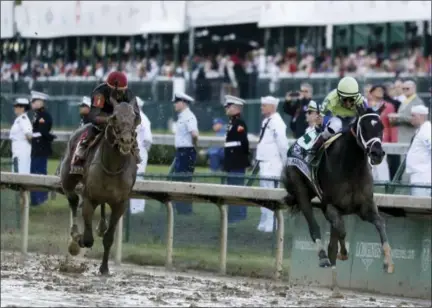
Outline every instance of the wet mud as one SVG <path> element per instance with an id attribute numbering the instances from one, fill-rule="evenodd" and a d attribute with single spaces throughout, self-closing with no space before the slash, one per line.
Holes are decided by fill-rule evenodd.
<path id="1" fill-rule="evenodd" d="M 115 266 L 111 264 L 111 276 L 103 277 L 98 274 L 98 261 L 77 258 L 69 260 L 64 257 L 30 254 L 25 260 L 18 254 L 2 252 L 1 257 L 1 307 L 27 307 L 31 306 L 46 307 L 135 307 L 264 307 L 396 307 L 431 307 L 430 301 L 381 296 L 342 290 L 343 297 L 335 297 L 330 290 L 290 285 L 264 280 L 212 276 L 208 274 L 193 272 L 183 273 L 166 271 L 160 268 L 142 267 L 130 265 Z"/>

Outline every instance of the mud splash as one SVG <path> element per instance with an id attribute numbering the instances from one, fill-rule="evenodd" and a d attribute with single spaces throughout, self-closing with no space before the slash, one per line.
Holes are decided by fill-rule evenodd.
<path id="1" fill-rule="evenodd" d="M 344 298 L 333 298 L 330 290 L 298 286 L 294 287 L 268 281 L 210 276 L 202 273 L 182 273 L 168 272 L 161 269 L 123 265 L 119 267 L 111 265 L 112 276 L 102 277 L 97 274 L 99 264 L 92 260 L 76 259 L 67 265 L 64 257 L 31 254 L 24 260 L 17 254 L 1 252 L 1 307 L 27 307 L 31 306 L 46 307 L 109 307 L 113 306 L 142 307 L 239 307 L 243 306 L 294 307 L 402 307 L 430 307 L 432 302 L 417 300 L 370 295 L 344 291 Z"/>

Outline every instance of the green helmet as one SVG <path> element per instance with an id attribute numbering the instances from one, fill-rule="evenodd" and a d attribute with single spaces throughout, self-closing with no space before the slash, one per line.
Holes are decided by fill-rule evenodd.
<path id="1" fill-rule="evenodd" d="M 357 96 L 359 93 L 359 86 L 356 80 L 352 77 L 343 77 L 339 82 L 337 88 L 337 92 L 339 96 L 344 98 L 353 97 Z"/>

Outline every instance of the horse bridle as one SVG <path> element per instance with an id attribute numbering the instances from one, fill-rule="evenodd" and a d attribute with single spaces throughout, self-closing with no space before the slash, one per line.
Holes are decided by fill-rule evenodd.
<path id="1" fill-rule="evenodd" d="M 368 113 L 363 115 L 359 117 L 357 121 L 356 134 L 356 138 L 358 143 L 369 153 L 371 150 L 373 145 L 378 142 L 378 143 L 382 144 L 382 140 L 378 137 L 374 137 L 366 141 L 363 136 L 362 134 L 362 130 L 360 124 L 361 120 L 369 116 L 376 117 L 379 122 L 381 117 L 377 114 L 372 113 Z"/>
<path id="2" fill-rule="evenodd" d="M 111 175 L 117 175 L 123 172 L 125 168 L 126 164 L 126 161 L 123 161 L 123 164 L 119 169 L 115 171 L 111 171 L 104 165 L 102 157 L 103 157 L 103 148 L 100 150 L 102 151 L 101 156 L 100 163 L 103 170 L 106 174 Z M 107 124 L 107 126 L 105 128 L 105 133 L 104 131 L 105 136 L 104 137 L 109 146 L 114 147 L 117 143 L 116 144 L 116 139 L 115 137 L 113 143 L 112 143 L 109 141 L 108 130 L 110 127 L 112 130 L 114 135 L 116 135 L 114 128 L 112 124 Z"/>

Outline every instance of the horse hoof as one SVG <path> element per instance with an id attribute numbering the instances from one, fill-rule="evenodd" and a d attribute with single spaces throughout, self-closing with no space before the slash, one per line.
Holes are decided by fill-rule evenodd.
<path id="1" fill-rule="evenodd" d="M 389 274 L 395 273 L 394 272 L 394 264 L 384 264 L 384 271 Z"/>
<path id="2" fill-rule="evenodd" d="M 333 289 L 332 296 L 330 297 L 337 299 L 343 299 L 344 297 L 342 293 L 340 291 L 338 287 L 336 287 Z"/>
<path id="3" fill-rule="evenodd" d="M 80 252 L 80 248 L 81 249 L 79 245 L 76 241 L 71 241 L 69 244 L 68 248 L 69 254 L 73 256 L 77 256 Z"/>
<path id="4" fill-rule="evenodd" d="M 104 223 L 103 225 L 97 227 L 96 233 L 97 231 L 97 236 L 102 238 L 104 235 L 107 229 L 107 227 Z"/>
<path id="5" fill-rule="evenodd" d="M 328 258 L 323 258 L 325 259 L 320 259 L 319 264 L 320 267 L 323 268 L 327 268 L 331 266 L 331 264 Z"/>
<path id="6" fill-rule="evenodd" d="M 338 254 L 337 257 L 338 260 L 344 261 L 348 260 L 348 255 Z"/>
<path id="7" fill-rule="evenodd" d="M 102 266 L 99 270 L 100 274 L 103 276 L 109 276 L 109 272 L 108 268 L 102 268 Z"/>

